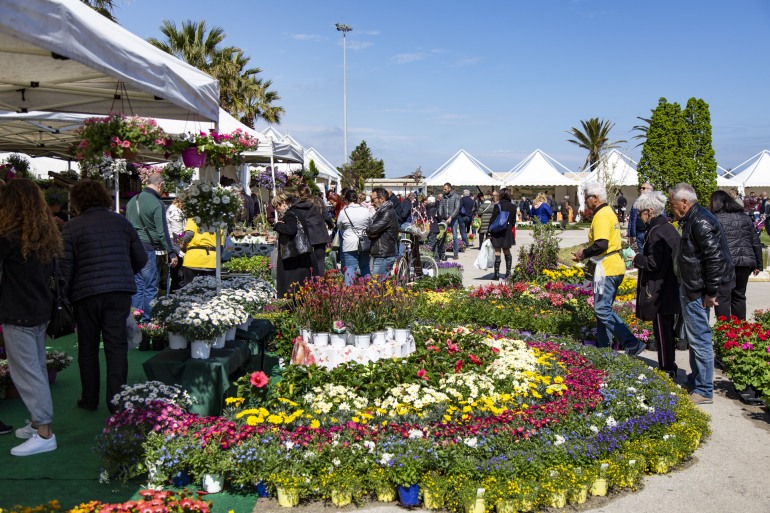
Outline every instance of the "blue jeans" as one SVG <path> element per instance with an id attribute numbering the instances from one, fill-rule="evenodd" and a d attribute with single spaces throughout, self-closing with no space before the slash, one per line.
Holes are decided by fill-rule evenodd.
<path id="1" fill-rule="evenodd" d="M 601 296 L 594 290 L 594 310 L 597 323 L 597 343 L 598 347 L 610 347 L 612 334 L 618 340 L 624 350 L 631 352 L 638 348 L 642 342 L 637 339 L 614 311 L 612 307 L 619 287 L 624 277 L 624 275 L 606 276 L 604 286 Z"/>
<path id="2" fill-rule="evenodd" d="M 409 236 L 399 233 L 398 236 L 399 243 L 398 243 L 396 251 L 397 251 L 396 257 L 403 255 L 405 250 L 404 244 L 400 242 L 401 238 Z M 412 225 L 412 221 L 401 223 L 400 227 L 400 231 L 405 231 Z"/>
<path id="3" fill-rule="evenodd" d="M 646 237 L 646 232 L 642 231 L 642 232 L 637 231 L 636 239 L 638 248 L 638 252 L 639 254 L 643 254 L 643 250 Z"/>
<path id="4" fill-rule="evenodd" d="M 150 321 L 151 313 L 151 308 L 150 303 L 156 296 L 158 291 L 159 275 L 159 270 L 157 266 L 157 258 L 154 250 L 147 250 L 147 262 L 141 271 L 135 274 L 135 280 L 137 291 L 133 296 L 131 304 L 133 308 L 137 308 L 143 311 L 141 322 L 145 323 Z"/>
<path id="5" fill-rule="evenodd" d="M 46 331 L 47 323 L 32 327 L 27 327 L 9 324 L 2 324 L 9 370 L 13 377 L 13 381 L 30 415 L 30 420 L 37 425 L 47 425 L 52 423 L 53 417 L 53 408 L 46 363 Z"/>
<path id="6" fill-rule="evenodd" d="M 453 252 L 456 259 L 459 252 L 459 241 L 461 236 L 463 241 L 468 247 L 467 236 L 465 229 L 465 223 L 460 219 L 453 219 L 451 226 L 453 241 Z"/>
<path id="7" fill-rule="evenodd" d="M 692 372 L 688 377 L 688 381 L 693 387 L 693 392 L 697 393 L 706 398 L 713 398 L 714 360 L 711 329 L 709 323 L 709 310 L 703 307 L 703 296 L 690 302 L 680 288 L 680 300 L 682 308 L 683 324 L 683 335 L 689 344 L 690 362 Z"/>
<path id="8" fill-rule="evenodd" d="M 344 277 L 345 285 L 348 286 L 355 282 L 356 272 L 360 270 L 360 276 L 365 277 L 371 274 L 370 269 L 370 253 L 359 253 L 356 251 L 351 251 L 349 252 L 342 252 L 342 267 L 344 271 Z"/>
<path id="9" fill-rule="evenodd" d="M 471 222 L 471 217 L 467 215 L 461 215 L 460 216 L 461 234 L 463 242 L 465 242 L 467 248 L 470 246 L 467 234 L 469 233 L 469 229 Z"/>
<path id="10" fill-rule="evenodd" d="M 392 270 L 395 263 L 395 257 L 373 257 L 371 264 L 371 275 L 378 275 L 380 280 L 386 279 Z"/>

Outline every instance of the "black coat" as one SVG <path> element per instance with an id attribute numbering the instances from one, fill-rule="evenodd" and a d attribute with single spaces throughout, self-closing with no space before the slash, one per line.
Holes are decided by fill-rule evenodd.
<path id="1" fill-rule="evenodd" d="M 3 237 L 0 241 L 0 272 L 2 276 L 0 283 L 0 324 L 8 324 L 17 326 L 32 327 L 47 323 L 50 319 L 52 308 L 53 295 L 49 284 L 49 280 L 53 273 L 54 266 L 53 261 L 44 264 L 39 261 L 35 253 L 30 253 L 26 259 L 22 256 L 19 239 L 13 240 Z"/>
<path id="2" fill-rule="evenodd" d="M 643 254 L 637 254 L 634 258 L 634 264 L 639 270 L 639 276 L 637 288 L 636 316 L 642 320 L 654 320 L 657 314 L 678 314 L 682 311 L 679 295 L 679 284 L 674 273 L 673 264 L 673 257 L 679 249 L 680 237 L 677 231 L 664 216 L 656 216 L 649 224 L 646 229 L 647 237 L 645 241 Z"/>
<path id="3" fill-rule="evenodd" d="M 704 295 L 715 297 L 720 285 L 734 281 L 735 273 L 728 245 L 719 221 L 712 213 L 695 202 L 679 222 L 681 233 L 681 244 L 674 260 L 674 270 L 688 301 L 693 301 Z"/>
<path id="4" fill-rule="evenodd" d="M 135 228 L 126 218 L 103 207 L 88 208 L 79 216 L 72 219 L 64 225 L 62 234 L 64 241 L 65 254 L 60 263 L 60 272 L 68 287 L 68 295 L 72 302 L 99 294 L 118 292 L 136 294 L 135 276 L 147 263 L 148 254 Z"/>
<path id="5" fill-rule="evenodd" d="M 512 229 L 515 225 L 517 210 L 510 200 L 503 199 L 493 207 L 492 214 L 490 219 L 489 226 L 494 224 L 501 211 L 505 211 L 509 213 L 507 225 L 504 230 L 496 232 L 488 232 L 491 238 L 492 244 L 495 249 L 507 249 L 511 247 L 514 241 Z"/>
<path id="6" fill-rule="evenodd" d="M 312 265 L 311 253 L 306 253 L 302 255 L 284 260 L 280 259 L 281 251 L 281 246 L 287 246 L 285 245 L 297 235 L 297 222 L 298 218 L 297 214 L 298 210 L 296 204 L 287 210 L 282 221 L 275 224 L 274 228 L 278 235 L 278 241 L 279 247 L 278 252 L 276 281 L 277 297 L 281 298 L 288 293 L 294 294 L 299 287 L 305 280 L 310 278 Z"/>
<path id="7" fill-rule="evenodd" d="M 372 257 L 391 257 L 396 255 L 396 249 L 400 226 L 397 215 L 392 206 L 391 202 L 387 201 L 378 208 L 373 215 L 369 226 L 366 231 L 371 241 L 371 251 L 370 253 Z"/>
<path id="8" fill-rule="evenodd" d="M 735 267 L 747 267 L 753 270 L 762 268 L 762 259 L 760 239 L 758 233 L 749 217 L 744 212 L 732 212 L 728 213 L 716 213 L 715 215 L 722 226 L 723 233 L 725 234 L 733 263 Z"/>
<path id="9" fill-rule="evenodd" d="M 437 234 L 439 231 L 438 211 L 438 207 L 435 203 L 433 204 L 428 204 L 426 207 L 426 219 L 430 224 L 430 229 L 429 233 Z"/>
<path id="10" fill-rule="evenodd" d="M 293 205 L 290 210 L 303 222 L 309 241 L 312 245 L 321 244 L 325 244 L 331 241 L 327 228 L 327 225 L 322 208 L 317 204 L 310 200 L 303 200 Z"/>

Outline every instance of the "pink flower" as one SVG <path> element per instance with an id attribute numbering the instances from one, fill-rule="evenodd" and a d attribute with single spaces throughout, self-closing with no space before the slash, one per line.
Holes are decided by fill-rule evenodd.
<path id="1" fill-rule="evenodd" d="M 265 387 L 268 383 L 269 379 L 266 374 L 262 371 L 256 371 L 250 375 L 250 382 L 253 386 L 257 388 L 261 388 Z"/>
<path id="2" fill-rule="evenodd" d="M 425 369 L 421 369 L 417 371 L 417 376 L 422 379 L 427 381 L 429 378 L 427 377 L 427 373 Z"/>

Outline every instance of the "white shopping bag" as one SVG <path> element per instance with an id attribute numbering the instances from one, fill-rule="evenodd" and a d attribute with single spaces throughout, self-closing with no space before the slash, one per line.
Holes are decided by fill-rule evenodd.
<path id="1" fill-rule="evenodd" d="M 491 239 L 487 239 L 482 245 L 476 260 L 473 265 L 480 270 L 486 270 L 494 266 L 494 249 L 492 246 Z"/>

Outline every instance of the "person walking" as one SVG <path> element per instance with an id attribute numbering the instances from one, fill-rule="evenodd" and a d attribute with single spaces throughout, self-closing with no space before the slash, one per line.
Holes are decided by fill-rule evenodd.
<path id="1" fill-rule="evenodd" d="M 399 232 L 399 219 L 389 199 L 388 192 L 383 188 L 378 187 L 372 190 L 372 203 L 377 208 L 366 231 L 371 241 L 371 273 L 382 280 L 386 279 L 394 266 L 397 249 Z"/>
<path id="2" fill-rule="evenodd" d="M 54 273 L 54 259 L 63 253 L 63 244 L 59 230 L 48 208 L 42 191 L 31 179 L 15 178 L 2 188 L 0 195 L 0 315 L 9 371 L 32 421 L 24 427 L 16 430 L 16 437 L 26 440 L 9 451 L 15 456 L 27 456 L 57 450 L 57 441 L 52 429 L 53 407 L 46 365 L 46 329 L 51 317 L 53 294 L 49 282 Z"/>
<path id="3" fill-rule="evenodd" d="M 183 263 L 184 252 L 181 251 L 181 238 L 184 234 L 185 230 L 186 219 L 182 210 L 182 205 L 179 199 L 176 197 L 168 207 L 166 213 L 168 229 L 178 256 L 177 265 L 169 270 L 170 274 L 170 291 L 176 291 L 184 284 L 183 273 Z"/>
<path id="4" fill-rule="evenodd" d="M 459 242 L 460 230 L 463 230 L 459 221 L 461 205 L 460 199 L 454 191 L 452 185 L 448 182 L 443 185 L 444 197 L 440 204 L 439 213 L 440 220 L 445 221 L 448 229 L 452 229 L 454 261 L 459 259 Z M 463 236 L 464 240 L 468 236 Z"/>
<path id="5" fill-rule="evenodd" d="M 334 227 L 333 218 L 318 198 L 313 196 L 309 187 L 305 183 L 297 188 L 297 202 L 291 204 L 291 210 L 303 223 L 312 248 L 313 276 L 323 276 L 325 271 L 326 247 L 331 240 L 327 225 L 327 220 L 331 221 L 331 227 Z"/>
<path id="6" fill-rule="evenodd" d="M 622 191 L 619 191 L 616 198 L 617 214 L 620 222 L 622 225 L 625 221 L 627 204 L 627 200 L 624 195 Z"/>
<path id="7" fill-rule="evenodd" d="M 355 280 L 356 273 L 360 271 L 360 277 L 366 277 L 370 275 L 370 242 L 365 233 L 371 219 L 369 209 L 358 204 L 358 193 L 354 190 L 346 190 L 344 199 L 347 205 L 340 211 L 337 222 L 338 231 L 342 234 L 341 251 L 342 257 L 341 261 L 346 286 L 351 285 Z M 366 241 L 361 245 L 360 240 Z"/>
<path id="8" fill-rule="evenodd" d="M 548 224 L 553 216 L 553 212 L 548 204 L 547 199 L 544 193 L 539 193 L 535 199 L 530 210 L 529 215 L 533 221 L 538 221 L 544 225 Z"/>
<path id="9" fill-rule="evenodd" d="M 674 259 L 674 270 L 680 285 L 680 299 L 682 310 L 684 336 L 689 344 L 691 373 L 688 377 L 688 384 L 692 389 L 690 399 L 695 404 L 711 404 L 713 400 L 714 361 L 711 329 L 709 323 L 709 309 L 717 304 L 716 298 L 720 286 L 734 282 L 735 275 L 728 244 L 719 222 L 714 215 L 697 203 L 697 194 L 691 185 L 679 182 L 670 193 L 671 209 L 680 226 L 681 234 L 680 248 Z"/>
<path id="10" fill-rule="evenodd" d="M 636 254 L 633 261 L 638 271 L 636 315 L 639 319 L 653 322 L 653 330 L 658 359 L 659 369 L 669 374 L 672 379 L 676 379 L 677 367 L 675 360 L 675 329 L 677 317 L 681 312 L 681 306 L 678 295 L 679 285 L 673 269 L 673 257 L 679 249 L 680 235 L 668 221 L 664 213 L 667 197 L 659 191 L 640 195 L 631 209 L 636 211 L 640 220 L 645 224 L 645 233 L 649 234 L 642 253 Z"/>
<path id="11" fill-rule="evenodd" d="M 490 227 L 494 226 L 497 219 L 504 212 L 508 213 L 507 223 L 500 230 L 490 231 L 490 236 L 495 252 L 493 280 L 500 280 L 499 272 L 501 261 L 501 252 L 505 255 L 506 271 L 503 279 L 508 279 L 512 271 L 512 255 L 510 249 L 514 242 L 512 230 L 515 225 L 516 215 L 516 208 L 512 203 L 509 189 L 504 187 L 499 192 L 500 201 L 493 208 L 490 220 Z"/>
<path id="12" fill-rule="evenodd" d="M 306 280 L 311 278 L 313 266 L 312 259 L 312 246 L 310 252 L 295 256 L 291 256 L 284 259 L 280 257 L 291 240 L 297 236 L 298 230 L 298 222 L 302 222 L 302 219 L 292 204 L 292 198 L 281 191 L 273 197 L 272 204 L 276 212 L 281 216 L 275 224 L 274 229 L 278 235 L 278 253 L 276 275 L 276 281 L 277 297 L 293 296 Z M 307 235 L 307 229 L 303 222 L 303 229 Z"/>
<path id="13" fill-rule="evenodd" d="M 437 237 L 439 232 L 438 207 L 435 196 L 430 196 L 427 198 L 426 211 L 426 221 L 429 226 L 429 231 L 427 243 L 437 260 L 439 259 L 437 248 Z"/>
<path id="14" fill-rule="evenodd" d="M 607 203 L 607 195 L 605 187 L 597 182 L 588 182 L 584 189 L 585 205 L 594 212 L 589 233 L 588 247 L 573 254 L 573 260 L 577 262 L 590 259 L 591 266 L 596 266 L 593 278 L 594 308 L 597 324 L 597 346 L 605 348 L 610 347 L 611 337 L 615 337 L 629 356 L 636 356 L 645 350 L 645 344 L 636 338 L 627 326 L 613 310 L 612 306 L 617 295 L 618 289 L 623 280 L 626 268 L 620 253 L 621 249 L 621 237 L 617 217 Z"/>
<path id="15" fill-rule="evenodd" d="M 494 206 L 491 196 L 480 194 L 480 202 L 478 207 L 478 211 L 481 221 L 478 233 L 479 233 L 479 249 L 480 249 L 488 232 Z"/>
<path id="16" fill-rule="evenodd" d="M 143 311 L 141 322 L 146 323 L 150 321 L 151 315 L 151 301 L 157 296 L 160 272 L 157 263 L 157 257 L 167 255 L 172 269 L 178 265 L 178 258 L 169 233 L 166 216 L 166 209 L 161 200 L 161 195 L 165 184 L 161 173 L 154 173 L 148 179 L 147 186 L 140 194 L 131 198 L 126 207 L 126 217 L 136 230 L 145 248 L 147 255 L 147 260 L 143 269 L 135 275 L 136 291 L 132 299 L 132 307 Z"/>
<path id="17" fill-rule="evenodd" d="M 470 229 L 472 220 L 475 213 L 474 206 L 475 208 L 475 200 L 471 197 L 469 189 L 463 190 L 463 195 L 460 201 L 460 226 L 462 239 L 466 247 L 470 247 L 470 242 L 468 236 Z"/>
<path id="18" fill-rule="evenodd" d="M 526 222 L 530 220 L 529 214 L 532 206 L 531 201 L 524 196 L 522 196 L 519 202 L 519 208 L 521 215 L 521 221 Z"/>
<path id="19" fill-rule="evenodd" d="M 643 253 L 646 231 L 646 226 L 645 222 L 641 221 L 638 216 L 638 212 L 634 206 L 631 207 L 628 218 L 627 234 L 629 246 L 633 247 L 635 242 L 638 253 Z M 641 195 L 653 192 L 653 186 L 648 182 L 646 182 L 641 185 L 640 191 Z"/>
<path id="20" fill-rule="evenodd" d="M 735 316 L 742 320 L 746 320 L 746 290 L 749 276 L 758 274 L 762 268 L 762 250 L 759 235 L 753 223 L 734 200 L 726 192 L 718 190 L 711 195 L 709 209 L 715 216 L 721 225 L 724 234 L 726 238 L 735 272 L 734 286 L 730 289 L 730 283 L 724 283 L 719 286 L 716 299 L 715 316 L 728 318 Z"/>
<path id="21" fill-rule="evenodd" d="M 118 410 L 111 400 L 128 381 L 128 344 L 126 323 L 131 310 L 132 295 L 136 292 L 135 274 L 141 271 L 146 265 L 148 254 L 135 228 L 122 216 L 110 211 L 112 200 L 102 182 L 94 180 L 79 180 L 71 191 L 71 205 L 80 214 L 64 226 L 63 234 L 65 253 L 61 263 L 61 277 L 67 284 L 68 295 L 73 304 L 78 336 L 78 360 L 82 391 L 76 406 L 91 411 L 98 409 L 100 390 L 100 374 L 99 349 L 102 342 L 106 359 L 106 404 L 112 414 Z"/>
<path id="22" fill-rule="evenodd" d="M 569 215 L 570 205 L 569 196 L 565 196 L 560 205 L 561 215 L 561 230 L 565 230 L 567 225 L 569 221 Z"/>

